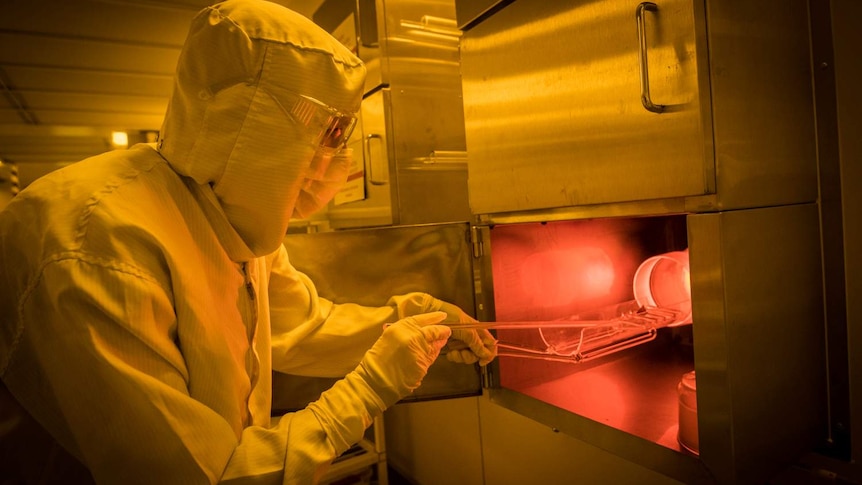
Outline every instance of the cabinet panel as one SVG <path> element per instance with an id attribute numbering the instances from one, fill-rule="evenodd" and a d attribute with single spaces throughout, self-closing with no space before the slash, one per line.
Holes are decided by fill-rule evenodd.
<path id="1" fill-rule="evenodd" d="M 646 110 L 642 102 L 639 26 L 636 18 L 639 2 L 537 2 L 521 0 L 506 7 L 464 34 L 462 41 L 462 73 L 469 166 L 470 209 L 478 214 L 699 195 L 714 192 L 714 169 L 709 121 L 708 86 L 704 85 L 705 57 L 696 38 L 703 29 L 703 5 L 689 0 L 659 1 L 656 11 L 641 11 L 649 96 L 654 103 L 667 106 L 661 114 Z"/>
<path id="2" fill-rule="evenodd" d="M 335 229 L 465 221 L 471 216 L 467 199 L 467 175 L 458 45 L 461 33 L 456 27 L 454 0 L 360 0 L 354 5 L 339 1 L 327 0 L 315 14 L 315 21 L 332 32 L 362 58 L 368 70 L 362 107 L 361 133 L 353 135 L 354 156 L 364 156 L 364 198 L 356 197 L 330 205 L 326 217 L 331 227 Z M 360 184 L 355 181 L 350 189 L 357 192 Z"/>
<path id="3" fill-rule="evenodd" d="M 476 301 L 481 321 L 541 321 L 580 320 L 589 306 L 605 309 L 608 301 L 626 301 L 638 290 L 618 283 L 635 281 L 642 265 L 631 265 L 649 255 L 688 246 L 693 324 L 659 328 L 655 339 L 606 357 L 577 363 L 546 357 L 559 354 L 544 351 L 569 349 L 563 335 L 539 330 L 497 330 L 501 356 L 491 365 L 491 388 L 487 393 L 491 402 L 645 467 L 690 484 L 762 484 L 824 440 L 827 430 L 823 317 L 818 216 L 815 203 L 681 216 L 526 223 L 482 228 L 485 255 L 477 267 L 481 273 Z M 681 415 L 680 383 L 692 368 L 697 371 L 695 419 L 699 456 L 693 455 L 677 437 L 691 435 L 691 415 Z M 511 343 L 535 350 L 532 355 L 512 355 Z M 680 234 L 680 217 L 684 218 L 686 228 Z"/>
<path id="4" fill-rule="evenodd" d="M 691 253 L 693 311 L 695 315 L 694 333 L 701 457 L 719 483 L 764 483 L 773 474 L 824 440 L 827 432 L 823 305 L 818 212 L 815 204 L 796 205 L 688 216 Z"/>
<path id="5" fill-rule="evenodd" d="M 467 195 L 467 173 L 462 102 L 457 78 L 446 88 L 410 86 L 391 91 L 391 159 L 395 169 L 398 223 L 403 225 L 459 221 L 468 221 L 471 217 Z"/>

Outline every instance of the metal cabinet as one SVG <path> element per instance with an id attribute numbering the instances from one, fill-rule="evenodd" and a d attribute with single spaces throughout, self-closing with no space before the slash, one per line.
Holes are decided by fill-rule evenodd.
<path id="1" fill-rule="evenodd" d="M 349 143 L 361 163 L 354 180 L 347 189 L 355 192 L 348 200 L 337 197 L 323 216 L 336 229 L 470 220 L 470 212 L 467 197 L 467 170 L 458 45 L 461 32 L 456 28 L 454 0 L 417 1 L 413 0 L 362 0 L 355 2 L 330 0 L 323 3 L 314 16 L 315 22 L 330 31 L 363 59 L 368 70 L 360 122 Z"/>
<path id="2" fill-rule="evenodd" d="M 816 177 L 806 2 L 706 2 L 699 0 L 541 2 L 532 0 L 517 0 L 471 27 L 463 36 L 461 54 L 471 210 L 475 214 L 503 213 L 588 205 L 659 200 L 670 201 L 684 211 L 755 207 L 816 200 Z"/>

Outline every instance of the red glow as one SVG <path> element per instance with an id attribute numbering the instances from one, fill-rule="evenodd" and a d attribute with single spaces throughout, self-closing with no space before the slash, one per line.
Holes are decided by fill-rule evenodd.
<path id="1" fill-rule="evenodd" d="M 533 388 L 528 388 L 523 390 L 526 394 L 542 396 L 546 402 L 563 407 L 571 406 L 574 402 L 578 403 L 579 414 L 612 427 L 618 428 L 622 425 L 627 414 L 627 403 L 626 398 L 619 386 L 612 377 L 594 373 L 582 375 L 577 387 L 560 385 L 559 381 L 544 382 Z"/>
<path id="2" fill-rule="evenodd" d="M 644 256 L 638 249 L 631 247 L 632 234 L 638 226 L 611 220 L 590 220 L 586 221 L 564 221 L 538 225 L 526 225 L 496 226 L 492 232 L 492 257 L 496 311 L 497 320 L 503 321 L 564 319 L 582 312 L 633 298 L 631 283 L 633 275 Z"/>
<path id="3" fill-rule="evenodd" d="M 649 306 L 671 306 L 685 314 L 684 304 L 688 304 L 689 324 L 691 301 L 687 251 L 673 251 L 674 244 L 666 231 L 645 218 L 599 219 L 495 226 L 491 231 L 491 254 L 496 321 L 603 320 L 615 318 L 620 310 L 648 306 L 636 297 L 643 291 L 655 301 Z M 603 357 L 576 365 L 538 358 L 503 357 L 498 359 L 500 386 L 526 395 L 581 416 L 674 449 L 681 449 L 676 439 L 679 407 L 676 388 L 680 375 L 689 370 L 692 362 L 668 357 L 671 343 L 667 338 L 630 348 L 612 358 Z M 567 353 L 575 342 L 585 342 L 579 329 L 546 331 L 522 329 L 498 331 L 498 339 L 522 349 Z M 638 288 L 635 276 L 642 264 L 655 257 L 661 261 L 643 273 L 645 285 Z"/>
<path id="4" fill-rule="evenodd" d="M 567 305 L 577 299 L 595 299 L 607 294 L 610 290 L 614 280 L 614 270 L 612 261 L 604 250 L 594 247 L 582 247 L 577 249 L 543 251 L 528 256 L 521 265 L 520 270 L 522 289 L 524 294 L 537 301 L 544 302 L 544 306 L 560 306 Z"/>

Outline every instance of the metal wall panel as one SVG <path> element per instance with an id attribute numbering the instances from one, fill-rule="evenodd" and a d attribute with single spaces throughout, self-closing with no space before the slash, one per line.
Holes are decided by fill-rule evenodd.
<path id="1" fill-rule="evenodd" d="M 716 197 L 702 205 L 694 205 L 693 210 L 748 208 L 817 201 L 817 157 L 808 10 L 808 2 L 804 0 L 773 0 L 767 1 L 723 0 L 707 2 L 707 23 L 716 174 Z"/>
<path id="2" fill-rule="evenodd" d="M 843 198 L 842 203 L 846 282 L 847 326 L 847 347 L 850 351 L 848 375 L 849 408 L 855 412 L 849 431 L 852 444 L 851 456 L 852 470 L 848 470 L 847 475 L 862 483 L 862 416 L 858 413 L 862 406 L 862 317 L 862 253 L 858 250 L 862 245 L 862 193 L 858 189 L 858 181 L 862 179 L 862 139 L 858 135 L 862 130 L 862 94 L 858 88 L 858 81 L 862 73 L 862 64 L 858 55 L 858 46 L 862 44 L 862 36 L 856 20 L 862 15 L 862 3 L 851 0 L 833 0 L 832 18 L 835 42 L 835 59 L 838 66 L 836 74 L 836 94 L 839 105 L 838 122 L 840 141 Z"/>
<path id="3" fill-rule="evenodd" d="M 697 38 L 703 30 L 694 26 L 703 19 L 703 4 L 686 0 L 658 1 L 658 12 L 644 12 L 650 92 L 653 102 L 669 106 L 661 115 L 646 110 L 641 101 L 638 28 L 635 18 L 638 2 L 546 2 L 518 0 L 465 33 L 462 43 L 462 70 L 469 169 L 470 205 L 475 214 L 503 212 L 707 194 L 713 192 L 713 168 L 710 142 L 708 86 L 705 82 L 705 50 Z"/>
<path id="4" fill-rule="evenodd" d="M 799 205 L 695 215 L 689 216 L 689 235 L 697 391 L 701 458 L 719 483 L 763 483 L 824 440 L 827 431 L 822 276 L 817 206 L 813 204 Z"/>

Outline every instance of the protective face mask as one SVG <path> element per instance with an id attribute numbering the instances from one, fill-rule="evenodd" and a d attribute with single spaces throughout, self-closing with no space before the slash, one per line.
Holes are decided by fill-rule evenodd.
<path id="1" fill-rule="evenodd" d="M 352 162 L 352 149 L 346 148 L 336 153 L 331 150 L 322 149 L 317 152 L 301 189 L 292 214 L 292 218 L 306 218 L 327 205 L 346 182 Z"/>

